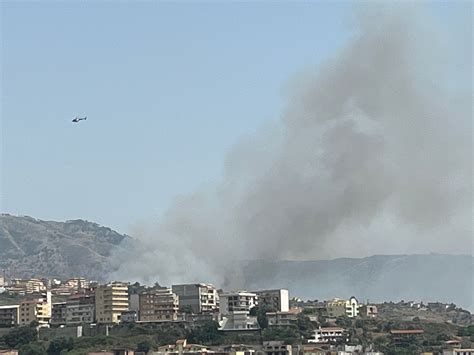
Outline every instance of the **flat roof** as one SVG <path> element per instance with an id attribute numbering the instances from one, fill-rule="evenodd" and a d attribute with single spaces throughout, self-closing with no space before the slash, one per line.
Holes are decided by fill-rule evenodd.
<path id="1" fill-rule="evenodd" d="M 0 309 L 6 309 L 15 308 L 19 308 L 19 305 L 2 305 L 4 306 L 0 306 Z"/>
<path id="2" fill-rule="evenodd" d="M 420 334 L 424 333 L 424 330 L 420 329 L 416 329 L 412 330 L 391 330 L 390 333 L 393 334 Z"/>

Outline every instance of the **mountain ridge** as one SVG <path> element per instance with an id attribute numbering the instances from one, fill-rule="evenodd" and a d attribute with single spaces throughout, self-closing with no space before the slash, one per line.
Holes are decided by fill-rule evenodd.
<path id="1" fill-rule="evenodd" d="M 290 290 L 291 295 L 309 299 L 324 299 L 355 296 L 362 300 L 385 301 L 412 300 L 453 302 L 466 309 L 474 310 L 472 277 L 473 273 L 474 258 L 468 254 L 450 255 L 452 254 L 431 253 L 427 254 L 374 255 L 362 258 L 346 257 L 324 260 L 246 260 L 238 265 L 241 275 L 230 275 L 223 283 L 226 288 L 236 287 L 248 289 L 279 288 L 286 288 Z M 46 277 L 67 278 L 77 276 L 82 276 L 100 281 L 108 281 L 109 276 L 118 269 L 122 257 L 136 257 L 132 252 L 137 240 L 125 234 L 121 234 L 96 223 L 78 219 L 61 222 L 53 221 L 45 221 L 27 216 L 14 216 L 7 214 L 0 214 L 0 270 L 4 269 L 13 277 Z M 238 278 L 238 285 L 234 284 Z"/>

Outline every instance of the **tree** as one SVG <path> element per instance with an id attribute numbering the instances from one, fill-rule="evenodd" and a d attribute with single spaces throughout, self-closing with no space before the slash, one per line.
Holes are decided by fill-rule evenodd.
<path id="1" fill-rule="evenodd" d="M 51 341 L 47 350 L 47 354 L 52 355 L 60 355 L 62 350 L 66 350 L 68 351 L 72 350 L 74 346 L 74 342 L 72 338 L 59 337 L 61 338 L 56 338 Z"/>
<path id="2" fill-rule="evenodd" d="M 220 337 L 218 330 L 218 323 L 213 321 L 205 321 L 202 325 L 195 328 L 188 334 L 188 338 L 190 342 L 210 344 L 217 342 Z"/>
<path id="3" fill-rule="evenodd" d="M 20 347 L 19 351 L 19 355 L 44 355 L 46 352 L 44 347 L 41 343 L 33 342 L 24 345 Z"/>
<path id="4" fill-rule="evenodd" d="M 37 339 L 37 332 L 35 328 L 27 327 L 19 327 L 13 329 L 2 337 L 2 341 L 11 348 L 18 348 L 33 341 Z"/>
<path id="5" fill-rule="evenodd" d="M 143 340 L 137 344 L 137 352 L 142 352 L 146 354 L 149 352 L 152 346 L 152 343 L 148 340 Z"/>

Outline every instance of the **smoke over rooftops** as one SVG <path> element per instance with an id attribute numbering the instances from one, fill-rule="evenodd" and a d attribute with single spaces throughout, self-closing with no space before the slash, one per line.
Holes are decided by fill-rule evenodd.
<path id="1" fill-rule="evenodd" d="M 130 263 L 125 263 L 117 273 L 121 278 L 158 279 L 162 282 L 203 281 L 220 282 L 226 280 L 235 287 L 239 287 L 239 276 L 231 267 L 240 260 L 315 259 L 390 253 L 461 252 L 471 249 L 472 135 L 470 86 L 471 74 L 467 66 L 455 67 L 456 57 L 464 54 L 459 47 L 471 46 L 469 37 L 456 39 L 462 46 L 457 47 L 432 23 L 423 10 L 400 4 L 387 7 L 364 7 L 358 13 L 358 31 L 343 49 L 314 72 L 306 71 L 295 76 L 288 85 L 288 103 L 278 122 L 265 127 L 251 139 L 241 142 L 229 153 L 223 180 L 217 185 L 177 199 L 156 225 L 142 226 L 134 235 L 142 241 Z"/>

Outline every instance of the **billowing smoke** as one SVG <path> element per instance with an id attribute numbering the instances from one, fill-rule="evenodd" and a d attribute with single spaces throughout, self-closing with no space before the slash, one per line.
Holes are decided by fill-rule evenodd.
<path id="1" fill-rule="evenodd" d="M 166 283 L 188 281 L 228 282 L 238 287 L 240 275 L 233 268 L 234 263 L 242 260 L 315 259 L 378 254 L 443 252 L 450 253 L 471 253 L 472 131 L 471 120 L 471 71 L 458 60 L 471 54 L 470 36 L 453 40 L 424 16 L 424 11 L 399 4 L 391 7 L 362 9 L 357 16 L 357 30 L 347 45 L 313 72 L 305 71 L 294 77 L 287 85 L 288 103 L 278 122 L 266 125 L 252 138 L 241 142 L 229 153 L 222 182 L 189 196 L 179 197 L 158 223 L 140 227 L 134 234 L 142 243 L 118 272 L 118 277 Z"/>

